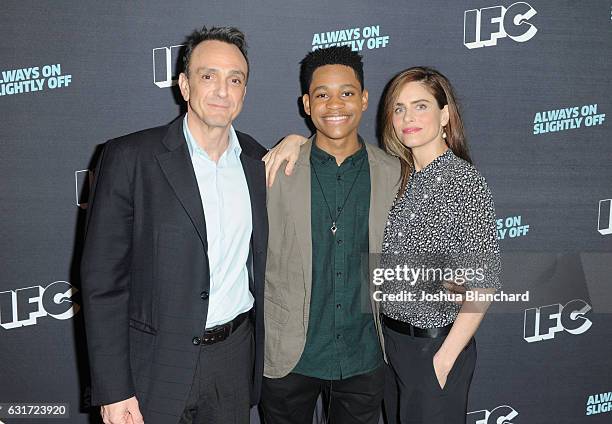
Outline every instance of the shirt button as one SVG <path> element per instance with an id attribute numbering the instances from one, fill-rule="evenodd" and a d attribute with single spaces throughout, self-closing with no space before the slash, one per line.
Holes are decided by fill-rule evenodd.
<path id="1" fill-rule="evenodd" d="M 341 335 L 339 334 L 337 334 L 336 337 L 338 340 L 341 339 Z"/>
<path id="2" fill-rule="evenodd" d="M 338 239 L 340 240 L 337 240 L 337 244 L 340 245 L 343 243 L 342 239 Z"/>
<path id="3" fill-rule="evenodd" d="M 200 345 L 201 341 L 200 337 L 197 337 L 197 336 L 192 339 L 192 344 L 196 346 L 199 345 Z"/>
<path id="4" fill-rule="evenodd" d="M 200 294 L 201 299 L 204 300 L 205 300 L 209 298 L 209 294 L 208 291 L 202 291 Z"/>
<path id="5" fill-rule="evenodd" d="M 340 309 L 341 308 L 341 304 L 337 304 L 336 307 L 336 308 Z"/>

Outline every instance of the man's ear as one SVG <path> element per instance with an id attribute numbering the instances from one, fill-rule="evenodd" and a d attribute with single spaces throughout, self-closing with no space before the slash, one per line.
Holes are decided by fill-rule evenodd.
<path id="1" fill-rule="evenodd" d="M 368 91 L 365 89 L 363 89 L 362 94 L 362 112 L 367 110 L 368 107 L 369 95 Z"/>
<path id="2" fill-rule="evenodd" d="M 183 98 L 187 103 L 189 100 L 189 83 L 188 78 L 185 73 L 181 72 L 179 76 L 178 83 Z"/>
<path id="3" fill-rule="evenodd" d="M 311 115 L 310 106 L 310 101 L 309 96 L 308 94 L 304 94 L 302 97 L 303 106 L 304 106 L 305 113 L 309 116 Z"/>

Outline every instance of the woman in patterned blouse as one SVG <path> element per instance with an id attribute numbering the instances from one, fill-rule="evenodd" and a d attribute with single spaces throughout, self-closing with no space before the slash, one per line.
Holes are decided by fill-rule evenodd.
<path id="1" fill-rule="evenodd" d="M 383 144 L 388 152 L 400 158 L 402 168 L 400 189 L 389 213 L 383 244 L 383 264 L 388 268 L 410 269 L 410 273 L 384 283 L 381 306 L 386 355 L 389 363 L 385 396 L 385 411 L 389 423 L 419 423 L 434 424 L 464 423 L 466 418 L 467 397 L 476 361 L 476 345 L 473 337 L 488 307 L 491 293 L 500 287 L 500 259 L 496 235 L 494 206 L 487 183 L 471 163 L 464 135 L 463 125 L 452 88 L 446 77 L 432 68 L 416 67 L 401 72 L 389 83 L 384 101 Z M 457 304 L 456 294 L 445 292 L 442 282 L 449 280 L 464 286 L 468 292 L 478 294 L 475 299 L 467 297 Z"/>

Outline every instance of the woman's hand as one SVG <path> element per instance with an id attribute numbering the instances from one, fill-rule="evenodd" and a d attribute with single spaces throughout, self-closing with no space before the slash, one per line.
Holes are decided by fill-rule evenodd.
<path id="1" fill-rule="evenodd" d="M 456 359 L 447 358 L 439 351 L 433 356 L 433 366 L 436 377 L 439 385 L 442 390 L 446 386 L 448 376 L 453 366 Z"/>
<path id="2" fill-rule="evenodd" d="M 300 135 L 292 134 L 287 136 L 266 154 L 262 159 L 265 163 L 266 173 L 266 180 L 268 187 L 272 187 L 277 173 L 281 165 L 285 161 L 287 161 L 287 165 L 285 169 L 285 174 L 288 176 L 292 174 L 296 162 L 299 156 L 300 146 L 304 144 L 308 139 Z"/>

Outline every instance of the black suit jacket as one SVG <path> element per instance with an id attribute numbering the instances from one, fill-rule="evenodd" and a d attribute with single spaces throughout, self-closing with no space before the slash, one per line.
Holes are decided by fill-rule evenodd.
<path id="1" fill-rule="evenodd" d="M 108 404 L 136 395 L 146 422 L 168 422 L 169 415 L 177 416 L 182 412 L 194 374 L 200 347 L 193 344 L 191 339 L 201 334 L 206 322 L 208 309 L 209 271 L 205 217 L 195 175 L 183 131 L 183 116 L 168 125 L 138 132 L 107 142 L 96 169 L 89 207 L 81 271 L 83 300 L 92 382 L 92 404 Z M 252 404 L 258 402 L 262 376 L 264 331 L 263 316 L 264 271 L 268 229 L 266 208 L 265 173 L 261 158 L 266 150 L 247 134 L 237 133 L 242 152 L 240 157 L 250 193 L 253 226 L 249 264 L 250 289 L 255 299 L 253 318 L 255 333 L 255 365 L 253 373 Z"/>

